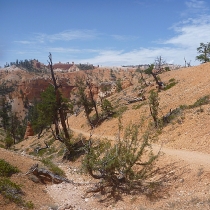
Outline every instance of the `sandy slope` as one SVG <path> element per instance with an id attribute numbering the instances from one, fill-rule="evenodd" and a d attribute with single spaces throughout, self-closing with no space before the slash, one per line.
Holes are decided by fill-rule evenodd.
<path id="1" fill-rule="evenodd" d="M 159 137 L 158 145 L 163 145 L 162 149 L 163 153 L 160 158 L 157 164 L 165 178 L 161 187 L 154 197 L 150 197 L 144 193 L 133 195 L 123 195 L 122 199 L 116 203 L 97 193 L 83 197 L 86 188 L 93 186 L 94 181 L 89 177 L 79 173 L 80 159 L 74 162 L 59 163 L 61 168 L 65 170 L 69 179 L 82 185 L 64 184 L 43 186 L 39 184 L 35 184 L 24 176 L 15 177 L 13 178 L 23 184 L 28 199 L 33 201 L 36 205 L 36 209 L 51 207 L 61 206 L 66 204 L 66 209 L 151 209 L 210 209 L 210 138 L 210 104 L 201 107 L 202 111 L 198 107 L 184 112 L 174 121 L 165 127 Z M 176 108 L 184 104 L 188 105 L 192 104 L 198 99 L 206 95 L 210 94 L 210 62 L 199 66 L 168 72 L 160 75 L 162 81 L 166 82 L 173 78 L 179 81 L 174 87 L 166 91 L 161 91 L 159 95 L 160 99 L 160 106 L 161 110 L 160 115 L 167 113 L 171 109 Z M 22 155 L 0 149 L 0 158 L 3 158 L 21 168 L 22 173 L 26 172 L 31 164 L 38 161 Z M 104 122 L 101 126 L 94 130 L 94 136 L 107 137 L 114 141 L 118 126 L 118 120 L 115 118 Z M 149 119 L 148 105 L 144 105 L 141 109 L 132 109 L 132 103 L 129 108 L 123 115 L 123 125 L 125 126 L 131 123 L 138 123 L 143 113 Z M 86 123 L 85 117 L 82 112 L 78 117 L 72 116 L 69 119 L 69 125 L 73 127 L 76 132 L 89 136 L 90 131 Z M 133 86 L 125 90 L 127 95 L 131 93 Z M 9 206 L 0 206 L 0 209 L 13 209 Z M 29 145 L 30 139 L 25 141 L 25 145 Z M 24 142 L 21 142 L 22 148 L 24 148 Z M 159 146 L 154 146 L 154 149 L 159 148 Z M 116 96 L 121 97 L 121 93 Z"/>

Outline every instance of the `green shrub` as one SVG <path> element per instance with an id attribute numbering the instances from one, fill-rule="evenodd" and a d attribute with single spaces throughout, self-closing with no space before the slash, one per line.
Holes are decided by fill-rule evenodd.
<path id="1" fill-rule="evenodd" d="M 142 103 L 133 105 L 132 108 L 132 109 L 137 110 L 135 109 L 140 109 L 140 108 L 147 103 L 144 102 Z"/>
<path id="2" fill-rule="evenodd" d="M 27 201 L 29 202 L 25 202 L 24 206 L 29 209 L 34 209 L 34 205 L 32 201 Z"/>
<path id="3" fill-rule="evenodd" d="M 165 67 L 165 71 L 170 71 L 170 68 L 169 67 Z"/>
<path id="4" fill-rule="evenodd" d="M 164 90 L 167 90 L 171 88 L 177 84 L 177 82 L 173 82 L 168 84 L 164 87 Z"/>
<path id="5" fill-rule="evenodd" d="M 188 108 L 188 106 L 186 105 L 180 105 L 180 107 L 179 105 L 180 109 L 184 110 Z"/>
<path id="6" fill-rule="evenodd" d="M 7 135 L 4 140 L 6 150 L 7 149 L 9 149 L 14 143 L 14 142 L 11 136 L 9 135 Z"/>
<path id="7" fill-rule="evenodd" d="M 118 117 L 122 115 L 128 108 L 127 106 L 120 106 L 115 112 L 113 115 L 113 117 L 117 118 Z"/>
<path id="8" fill-rule="evenodd" d="M 148 66 L 150 67 L 145 70 L 144 71 L 145 74 L 149 74 L 150 75 L 151 74 L 154 67 L 154 64 L 152 64 Z"/>
<path id="9" fill-rule="evenodd" d="M 117 91 L 118 92 L 120 92 L 122 89 L 122 84 L 121 79 L 117 79 L 116 83 Z"/>
<path id="10" fill-rule="evenodd" d="M 105 187 L 112 187 L 112 192 L 118 190 L 127 189 L 131 189 L 133 185 L 137 188 L 140 183 L 150 177 L 151 178 L 152 167 L 154 162 L 158 156 L 153 154 L 150 148 L 151 135 L 149 131 L 145 132 L 140 138 L 138 131 L 138 125 L 132 125 L 126 128 L 123 139 L 119 138 L 117 142 L 113 145 L 108 141 L 97 141 L 91 144 L 87 148 L 87 154 L 83 161 L 83 167 L 86 172 L 90 174 L 93 178 L 101 180 L 99 187 L 100 190 L 104 190 Z M 121 130 L 122 126 L 119 122 L 119 129 Z"/>
<path id="11" fill-rule="evenodd" d="M 210 102 L 210 95 L 209 95 L 202 97 L 195 102 L 194 104 L 190 105 L 180 105 L 180 108 L 183 109 L 191 109 L 202 106 L 203 105 L 209 104 Z"/>
<path id="12" fill-rule="evenodd" d="M 209 95 L 202 97 L 196 101 L 193 105 L 189 105 L 188 107 L 189 109 L 198 107 L 202 105 L 205 105 L 210 103 L 210 95 Z"/>
<path id="13" fill-rule="evenodd" d="M 173 78 L 172 77 L 169 81 L 169 83 L 177 81 Z"/>
<path id="14" fill-rule="evenodd" d="M 167 90 L 171 88 L 177 84 L 178 82 L 173 78 L 172 77 L 169 81 L 168 85 L 167 83 L 166 86 L 165 85 L 164 90 Z"/>
<path id="15" fill-rule="evenodd" d="M 48 158 L 44 159 L 42 159 L 42 163 L 48 167 L 50 171 L 51 171 L 56 174 L 61 176 L 65 176 L 65 172 L 57 166 Z"/>
<path id="16" fill-rule="evenodd" d="M 65 150 L 66 149 L 62 148 L 58 150 L 60 151 L 57 152 L 57 156 L 59 157 L 64 155 Z"/>
<path id="17" fill-rule="evenodd" d="M 51 139 L 47 142 L 50 147 L 55 141 L 55 138 L 54 137 L 50 137 Z"/>
<path id="18" fill-rule="evenodd" d="M 23 193 L 19 185 L 16 184 L 12 182 L 7 178 L 0 178 L 0 194 L 4 195 L 2 196 L 17 204 L 19 204 L 23 205 L 23 201 L 21 196 L 22 196 Z"/>
<path id="19" fill-rule="evenodd" d="M 113 114 L 113 107 L 110 101 L 106 99 L 105 98 L 102 102 L 101 106 L 103 114 L 107 116 L 109 116 Z"/>
<path id="20" fill-rule="evenodd" d="M 183 111 L 184 107 L 183 109 L 182 106 L 179 108 L 175 108 L 177 109 L 169 110 L 171 111 L 164 116 L 159 120 L 162 120 L 162 124 L 163 126 L 177 118 L 178 116 L 182 118 L 184 117 L 182 115 Z M 180 122 L 181 124 L 181 119 L 178 119 L 177 121 L 178 123 Z"/>
<path id="21" fill-rule="evenodd" d="M 57 152 L 57 149 L 53 146 L 51 146 L 47 151 L 47 155 L 49 155 Z"/>
<path id="22" fill-rule="evenodd" d="M 38 156 L 44 156 L 42 155 L 46 154 L 47 150 L 45 149 L 41 149 L 43 150 L 39 150 L 38 154 L 35 150 L 33 154 L 33 155 Z"/>
<path id="23" fill-rule="evenodd" d="M 9 177 L 13 174 L 20 172 L 21 171 L 17 168 L 11 165 L 3 159 L 0 159 L 0 177 Z"/>

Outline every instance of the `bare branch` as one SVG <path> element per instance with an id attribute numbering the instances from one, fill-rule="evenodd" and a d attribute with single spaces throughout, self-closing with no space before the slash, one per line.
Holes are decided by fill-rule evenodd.
<path id="1" fill-rule="evenodd" d="M 40 150 L 46 149 L 50 147 L 46 142 L 44 142 L 46 146 L 44 147 L 40 147 L 42 148 L 38 147 L 35 149 L 35 150 L 37 154 L 38 154 Z"/>

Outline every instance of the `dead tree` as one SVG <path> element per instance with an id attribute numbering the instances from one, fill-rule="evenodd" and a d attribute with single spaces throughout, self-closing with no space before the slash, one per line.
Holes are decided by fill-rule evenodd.
<path id="1" fill-rule="evenodd" d="M 191 65 L 191 59 L 188 63 L 186 60 L 184 56 L 185 66 L 185 68 L 188 67 L 192 66 Z"/>
<path id="2" fill-rule="evenodd" d="M 158 121 L 159 121 L 158 117 L 159 103 L 158 92 L 156 92 L 152 91 L 150 94 L 149 98 L 149 102 L 150 112 L 154 122 L 156 129 L 158 126 Z"/>
<path id="3" fill-rule="evenodd" d="M 148 85 L 146 81 L 143 76 L 143 72 L 140 68 L 140 65 L 139 68 L 141 76 L 141 81 L 143 81 L 145 86 L 149 86 Z"/>
<path id="4" fill-rule="evenodd" d="M 151 72 L 152 75 L 157 85 L 158 89 L 159 90 L 160 90 L 164 87 L 164 83 L 158 79 L 157 75 L 153 72 Z"/>
<path id="5" fill-rule="evenodd" d="M 90 81 L 90 79 L 91 78 L 87 77 L 86 84 L 89 90 L 91 100 L 96 114 L 96 120 L 98 121 L 99 120 L 99 116 L 97 107 L 96 102 L 95 102 L 93 93 L 92 89 L 92 85 Z"/>
<path id="6" fill-rule="evenodd" d="M 52 79 L 55 93 L 56 101 L 56 105 L 57 109 L 55 113 L 54 112 L 54 117 L 55 131 L 56 135 L 55 135 L 57 139 L 58 140 L 62 142 L 66 145 L 67 149 L 71 149 L 69 148 L 71 147 L 69 142 L 70 138 L 65 120 L 66 118 L 65 110 L 63 109 L 62 98 L 61 93 L 59 89 L 61 86 L 61 85 L 57 83 L 57 79 L 55 77 L 53 69 L 52 56 L 50 52 L 49 55 L 49 59 L 48 63 L 50 68 L 51 74 Z M 62 139 L 60 136 L 59 126 L 59 122 L 61 123 L 65 138 L 66 139 Z"/>
<path id="7" fill-rule="evenodd" d="M 155 63 L 155 69 L 157 69 L 158 73 L 161 73 L 163 69 L 163 65 L 167 63 L 165 62 L 167 61 L 163 60 L 164 59 L 160 56 L 156 58 Z"/>
<path id="8" fill-rule="evenodd" d="M 161 78 L 158 78 L 156 73 L 154 71 L 153 73 L 154 65 L 155 64 L 151 64 L 150 66 L 149 64 L 149 68 L 145 70 L 147 74 L 152 75 L 156 83 L 159 90 L 163 88 L 164 84 L 163 83 L 160 79 Z"/>
<path id="9" fill-rule="evenodd" d="M 78 101 L 77 103 L 78 105 L 82 105 L 84 108 L 85 114 L 89 124 L 91 127 L 92 128 L 93 126 L 91 121 L 90 116 L 89 116 L 92 111 L 93 107 L 93 105 L 92 101 L 90 101 L 85 92 L 87 86 L 88 85 L 84 83 L 84 78 L 79 78 L 79 76 L 76 80 L 77 93 L 76 93 L 78 97 Z"/>

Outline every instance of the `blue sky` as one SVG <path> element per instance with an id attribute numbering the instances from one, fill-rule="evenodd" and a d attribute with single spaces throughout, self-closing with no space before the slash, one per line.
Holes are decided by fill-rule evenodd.
<path id="1" fill-rule="evenodd" d="M 37 59 L 41 62 L 47 64 L 49 52 L 52 53 L 54 63 L 61 62 L 89 63 L 94 65 L 107 66 L 133 65 L 153 63 L 157 56 L 161 56 L 169 63 L 184 65 L 184 58 L 194 66 L 200 63 L 194 59 L 197 54 L 196 48 L 199 47 L 200 42 L 210 42 L 210 0 L 0 0 L 0 66 L 4 66 L 5 62 L 28 59 Z"/>

